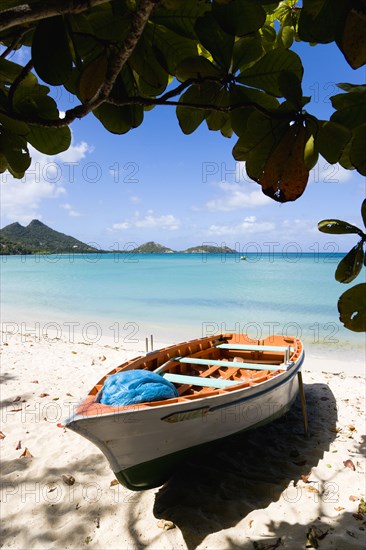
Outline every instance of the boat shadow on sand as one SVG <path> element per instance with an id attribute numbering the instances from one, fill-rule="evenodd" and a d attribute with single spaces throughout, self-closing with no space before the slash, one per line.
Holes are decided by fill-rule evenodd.
<path id="1" fill-rule="evenodd" d="M 235 526 L 255 510 L 264 509 L 272 503 L 282 499 L 289 501 L 296 507 L 293 494 L 287 493 L 289 484 L 293 479 L 294 485 L 317 464 L 336 436 L 337 405 L 333 394 L 327 384 L 305 384 L 309 425 L 309 438 L 304 437 L 303 421 L 299 396 L 287 415 L 264 427 L 230 438 L 207 453 L 194 456 L 179 467 L 173 476 L 156 494 L 153 513 L 157 518 L 171 521 L 180 529 L 188 549 L 194 549 L 210 534 Z M 278 528 L 268 526 L 275 536 L 288 535 L 297 526 L 280 524 Z M 228 536 L 224 548 L 239 548 Z M 248 547 L 253 548 L 249 533 L 246 528 L 247 536 L 240 537 L 242 549 L 243 539 L 247 539 Z"/>

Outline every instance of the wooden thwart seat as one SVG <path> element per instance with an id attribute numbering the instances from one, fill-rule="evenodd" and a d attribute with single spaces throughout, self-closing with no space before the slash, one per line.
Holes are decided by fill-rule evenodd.
<path id="1" fill-rule="evenodd" d="M 201 359 L 189 357 L 176 357 L 175 361 L 182 363 L 187 363 L 191 364 L 215 366 L 230 367 L 234 367 L 243 369 L 262 370 L 268 370 L 275 371 L 281 368 L 287 368 L 294 363 L 285 366 L 275 365 L 261 364 L 231 361 L 219 360 Z"/>
<path id="2" fill-rule="evenodd" d="M 234 344 L 220 344 L 214 347 L 222 349 L 234 350 L 249 351 L 257 351 L 261 352 L 265 351 L 270 352 L 278 352 L 285 353 L 289 348 L 284 346 L 276 346 L 256 345 Z M 290 352 L 294 352 L 293 348 L 290 347 Z"/>
<path id="3" fill-rule="evenodd" d="M 243 380 L 242 382 L 237 380 L 238 381 L 220 379 L 210 378 L 206 378 L 198 376 L 192 376 L 168 373 L 164 373 L 163 377 L 167 380 L 173 383 L 192 385 L 193 386 L 209 387 L 221 389 L 240 384 L 246 382 Z"/>

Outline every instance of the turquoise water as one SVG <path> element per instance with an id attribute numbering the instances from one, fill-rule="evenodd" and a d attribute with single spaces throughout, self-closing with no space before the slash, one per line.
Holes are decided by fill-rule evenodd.
<path id="1" fill-rule="evenodd" d="M 91 342 L 101 335 L 111 337 L 119 344 L 143 339 L 152 333 L 159 340 L 177 341 L 223 331 L 239 331 L 248 333 L 251 338 L 264 338 L 274 333 L 299 335 L 306 343 L 335 350 L 351 346 L 361 349 L 365 336 L 347 331 L 338 321 L 337 300 L 347 287 L 336 282 L 333 275 L 341 255 L 312 254 L 292 255 L 247 255 L 247 261 L 240 260 L 240 255 L 172 254 L 108 255 L 23 256 L 1 257 L 2 329 L 25 323 L 28 327 L 46 331 L 53 326 L 67 336 L 72 331 L 82 332 L 86 340 Z"/>

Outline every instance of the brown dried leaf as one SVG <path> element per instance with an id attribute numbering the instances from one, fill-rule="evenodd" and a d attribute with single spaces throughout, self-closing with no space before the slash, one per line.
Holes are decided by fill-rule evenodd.
<path id="1" fill-rule="evenodd" d="M 352 495 L 350 495 L 349 498 L 349 500 L 354 502 L 359 500 L 359 497 Z"/>
<path id="2" fill-rule="evenodd" d="M 42 393 L 38 396 L 41 398 L 43 398 L 49 396 L 49 394 L 47 393 Z"/>
<path id="3" fill-rule="evenodd" d="M 344 27 L 339 46 L 349 65 L 354 69 L 362 67 L 366 62 L 366 46 L 365 23 L 365 14 L 355 6 L 355 7 L 350 10 L 347 15 L 344 23 Z"/>
<path id="4" fill-rule="evenodd" d="M 317 489 L 311 485 L 306 485 L 304 488 L 305 491 L 313 493 L 319 493 L 318 489 Z"/>
<path id="5" fill-rule="evenodd" d="M 306 187 L 309 175 L 309 171 L 305 165 L 304 154 L 306 142 L 306 127 L 301 123 L 295 123 L 288 127 L 281 140 L 277 144 L 267 159 L 264 167 L 264 171 L 260 183 L 262 186 L 263 193 L 280 202 L 294 201 L 302 195 Z"/>
<path id="6" fill-rule="evenodd" d="M 101 355 L 100 358 L 101 361 L 105 361 L 106 360 L 106 356 L 105 355 Z"/>
<path id="7" fill-rule="evenodd" d="M 333 508 L 337 511 L 340 511 L 346 509 L 344 507 L 340 506 Z"/>
<path id="8" fill-rule="evenodd" d="M 33 383 L 37 384 L 40 382 L 38 380 L 34 380 L 30 382 Z"/>
<path id="9" fill-rule="evenodd" d="M 110 487 L 112 487 L 118 485 L 119 483 L 117 479 L 115 479 L 110 482 Z"/>
<path id="10" fill-rule="evenodd" d="M 354 425 L 349 425 L 348 428 L 351 432 L 357 431 Z"/>
<path id="11" fill-rule="evenodd" d="M 10 409 L 10 412 L 18 412 L 22 411 L 22 408 L 21 407 L 19 408 Z"/>
<path id="12" fill-rule="evenodd" d="M 27 447 L 26 447 L 24 451 L 20 456 L 21 459 L 21 457 L 26 458 L 32 458 L 33 456 L 30 452 Z"/>
<path id="13" fill-rule="evenodd" d="M 358 513 L 364 515 L 366 515 L 366 503 L 364 499 L 362 497 L 359 505 L 358 508 Z"/>
<path id="14" fill-rule="evenodd" d="M 12 402 L 14 403 L 20 401 L 21 400 L 21 396 L 16 396 L 13 400 Z"/>
<path id="15" fill-rule="evenodd" d="M 307 473 L 309 474 L 303 475 L 300 476 L 302 481 L 305 483 L 309 483 L 309 478 L 311 474 L 311 472 Z"/>
<path id="16" fill-rule="evenodd" d="M 15 450 L 20 450 L 22 448 L 21 443 L 21 441 L 19 440 L 16 446 Z"/>
<path id="17" fill-rule="evenodd" d="M 356 469 L 356 468 L 353 462 L 351 462 L 353 461 L 349 459 L 345 461 L 343 461 L 344 467 L 350 468 L 351 470 L 355 471 Z"/>
<path id="18" fill-rule="evenodd" d="M 72 394 L 68 392 L 68 393 L 65 394 L 68 396 L 72 396 Z"/>
<path id="19" fill-rule="evenodd" d="M 174 529 L 176 527 L 174 523 L 172 521 L 168 520 L 160 519 L 157 524 L 158 527 L 163 529 L 166 530 Z"/>
<path id="20" fill-rule="evenodd" d="M 59 400 L 59 397 L 56 397 L 54 398 L 51 399 L 55 401 Z"/>
<path id="21" fill-rule="evenodd" d="M 313 548 L 317 549 L 319 546 L 317 538 L 315 531 L 313 527 L 310 527 L 307 533 L 306 534 L 306 548 Z"/>
<path id="22" fill-rule="evenodd" d="M 0 440 L 4 439 L 6 437 L 4 433 L 0 431 Z"/>
<path id="23" fill-rule="evenodd" d="M 75 351 L 71 351 L 72 354 L 77 354 L 77 352 Z"/>
<path id="24" fill-rule="evenodd" d="M 75 481 L 75 478 L 73 476 L 66 474 L 68 475 L 62 475 L 62 479 L 65 484 L 69 486 L 70 486 L 74 485 Z"/>

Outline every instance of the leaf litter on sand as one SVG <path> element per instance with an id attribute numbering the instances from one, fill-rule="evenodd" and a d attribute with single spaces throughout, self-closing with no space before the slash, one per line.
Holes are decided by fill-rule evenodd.
<path id="1" fill-rule="evenodd" d="M 356 469 L 356 468 L 352 460 L 348 459 L 349 460 L 343 461 L 344 467 L 350 468 L 351 470 L 355 471 Z"/>
<path id="2" fill-rule="evenodd" d="M 63 482 L 67 485 L 70 486 L 74 485 L 75 481 L 75 479 L 72 475 L 64 474 L 63 473 L 62 478 Z"/>
<path id="3" fill-rule="evenodd" d="M 33 456 L 30 452 L 27 447 L 26 447 L 24 451 L 20 456 L 20 458 L 32 458 Z"/>
<path id="4" fill-rule="evenodd" d="M 325 530 L 327 531 L 322 531 L 322 530 L 313 526 L 311 526 L 307 532 L 306 535 L 306 543 L 305 547 L 308 548 L 316 548 L 316 550 L 319 546 L 319 542 L 317 541 L 324 539 L 327 535 L 329 531 L 329 529 Z"/>

